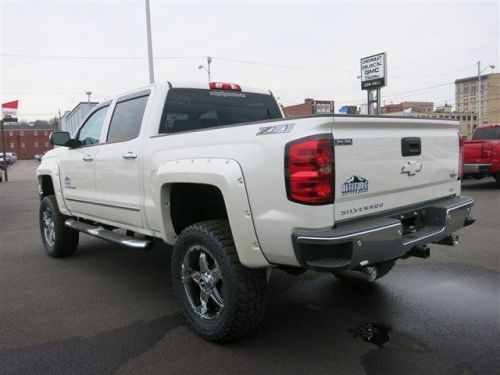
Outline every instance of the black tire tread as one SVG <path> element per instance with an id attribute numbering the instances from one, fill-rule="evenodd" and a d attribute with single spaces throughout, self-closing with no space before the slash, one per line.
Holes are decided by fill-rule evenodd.
<path id="1" fill-rule="evenodd" d="M 70 256 L 74 254 L 78 246 L 79 238 L 79 232 L 65 226 L 65 220 L 69 218 L 61 213 L 59 210 L 56 198 L 54 195 L 49 195 L 43 198 L 48 200 L 54 213 L 54 225 L 56 233 L 56 238 L 53 249 L 46 249 L 48 254 L 52 257 L 58 258 Z M 42 231 L 41 215 L 40 211 L 40 226 Z"/>
<path id="2" fill-rule="evenodd" d="M 228 315 L 228 321 L 224 324 L 224 328 L 215 334 L 208 334 L 199 330 L 191 322 L 192 317 L 183 309 L 183 314 L 197 334 L 210 341 L 217 342 L 227 341 L 242 336 L 255 328 L 260 322 L 263 316 L 265 295 L 267 288 L 267 283 L 265 271 L 260 269 L 251 269 L 242 265 L 239 260 L 232 236 L 228 221 L 217 220 L 197 223 L 186 228 L 181 234 L 178 241 L 187 236 L 194 233 L 206 236 L 219 245 L 223 253 L 228 259 L 235 276 L 236 281 L 236 285 L 229 284 L 228 287 L 237 289 L 237 303 L 226 307 L 232 310 Z M 179 299 L 179 293 L 176 293 L 177 302 L 181 306 L 183 305 Z"/>

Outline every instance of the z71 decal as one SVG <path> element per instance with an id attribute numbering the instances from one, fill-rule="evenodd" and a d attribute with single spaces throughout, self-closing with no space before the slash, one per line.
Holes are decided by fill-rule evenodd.
<path id="1" fill-rule="evenodd" d="M 282 125 L 268 126 L 259 128 L 259 130 L 256 134 L 257 136 L 262 135 L 278 134 L 283 133 L 287 133 L 291 132 L 294 126 L 294 124 L 286 124 Z"/>

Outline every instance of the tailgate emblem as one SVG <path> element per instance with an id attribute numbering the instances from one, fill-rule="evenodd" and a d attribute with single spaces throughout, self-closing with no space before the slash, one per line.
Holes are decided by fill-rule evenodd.
<path id="1" fill-rule="evenodd" d="M 405 165 L 404 163 L 401 169 L 401 174 L 408 173 L 409 176 L 416 175 L 416 173 L 420 172 L 422 169 L 423 164 L 416 161 L 408 161 Z"/>

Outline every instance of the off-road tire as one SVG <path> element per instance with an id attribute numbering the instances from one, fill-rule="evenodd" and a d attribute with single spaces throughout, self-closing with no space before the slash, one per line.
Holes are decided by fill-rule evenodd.
<path id="1" fill-rule="evenodd" d="M 386 275 L 391 271 L 394 266 L 396 262 L 395 260 L 392 260 L 369 265 L 376 268 L 377 270 L 377 275 L 374 281 L 371 282 L 374 282 L 379 279 Z M 357 279 L 353 279 L 347 276 L 343 276 L 340 274 L 334 274 L 337 278 L 343 281 L 348 282 L 354 282 L 358 283 L 363 281 Z"/>
<path id="2" fill-rule="evenodd" d="M 61 213 L 59 210 L 55 196 L 49 195 L 42 199 L 39 212 L 39 219 L 41 236 L 44 247 L 49 256 L 57 258 L 69 256 L 74 254 L 78 246 L 79 238 L 79 232 L 69 228 L 64 225 L 65 220 L 69 218 Z M 45 231 L 45 227 L 44 212 L 49 212 L 53 222 L 54 236 L 53 240 L 47 238 Z"/>
<path id="3" fill-rule="evenodd" d="M 218 342 L 228 341 L 243 335 L 254 329 L 260 323 L 264 310 L 264 301 L 267 288 L 266 271 L 261 269 L 251 269 L 243 266 L 240 262 L 237 254 L 228 221 L 208 221 L 194 224 L 184 229 L 177 240 L 173 252 L 171 266 L 172 282 L 178 305 L 188 323 L 196 334 L 209 341 Z M 190 301 L 182 280 L 182 265 L 186 255 L 193 246 L 200 246 L 207 250 L 218 265 L 222 279 L 222 290 L 224 305 L 218 316 L 209 321 L 204 319 L 197 314 Z"/>

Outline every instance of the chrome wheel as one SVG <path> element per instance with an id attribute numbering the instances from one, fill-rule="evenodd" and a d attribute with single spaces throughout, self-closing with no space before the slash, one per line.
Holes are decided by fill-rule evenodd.
<path id="1" fill-rule="evenodd" d="M 209 320 L 216 319 L 224 308 L 223 282 L 219 266 L 208 250 L 202 246 L 198 245 L 194 245 L 188 249 L 184 257 L 182 265 L 182 283 L 187 296 L 192 308 L 199 317 L 205 320 Z"/>
<path id="2" fill-rule="evenodd" d="M 53 247 L 55 242 L 55 226 L 53 218 L 51 209 L 48 207 L 42 212 L 43 230 L 45 240 L 50 247 Z"/>

